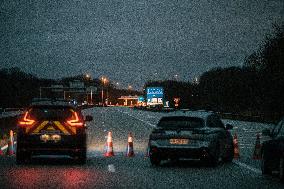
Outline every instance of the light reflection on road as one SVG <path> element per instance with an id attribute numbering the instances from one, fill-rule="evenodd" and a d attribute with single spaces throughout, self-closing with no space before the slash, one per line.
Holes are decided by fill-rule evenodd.
<path id="1" fill-rule="evenodd" d="M 91 170 L 87 167 L 68 165 L 49 166 L 43 165 L 32 165 L 30 166 L 21 166 L 8 171 L 6 174 L 6 179 L 9 183 L 9 188 L 54 188 L 52 187 L 61 188 L 84 188 L 87 186 L 93 188 L 101 187 L 105 186 L 106 182 L 105 178 L 108 178 L 107 174 L 107 170 L 97 170 L 93 168 Z"/>

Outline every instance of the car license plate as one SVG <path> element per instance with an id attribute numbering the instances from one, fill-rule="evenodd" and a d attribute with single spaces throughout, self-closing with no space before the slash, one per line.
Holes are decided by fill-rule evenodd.
<path id="1" fill-rule="evenodd" d="M 40 140 L 44 142 L 51 141 L 55 142 L 55 143 L 60 141 L 61 140 L 61 136 L 57 134 L 52 135 L 44 134 L 40 136 Z"/>
<path id="2" fill-rule="evenodd" d="M 170 139 L 170 144 L 180 144 L 180 145 L 184 144 L 188 144 L 189 140 L 187 139 Z"/>

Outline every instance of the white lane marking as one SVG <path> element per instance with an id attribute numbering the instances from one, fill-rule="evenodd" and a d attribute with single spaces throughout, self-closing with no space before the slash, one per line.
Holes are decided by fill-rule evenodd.
<path id="1" fill-rule="evenodd" d="M 148 118 L 155 118 L 155 116 L 147 115 Z"/>
<path id="2" fill-rule="evenodd" d="M 136 117 L 132 115 L 127 112 L 122 112 L 124 111 L 117 110 L 117 111 L 125 114 L 129 116 L 142 122 L 152 127 L 156 127 L 157 126 L 146 121 Z"/>
<path id="3" fill-rule="evenodd" d="M 243 149 L 247 149 L 251 150 L 252 148 L 253 147 L 241 146 L 238 148 Z"/>
<path id="4" fill-rule="evenodd" d="M 256 145 L 245 143 L 241 143 L 243 144 L 239 144 L 239 146 L 251 146 L 252 147 Z"/>
<path id="5" fill-rule="evenodd" d="M 244 163 L 242 163 L 238 161 L 233 161 L 233 163 L 239 166 L 247 169 L 257 174 L 262 174 L 261 170 L 258 169 L 250 166 Z"/>
<path id="6" fill-rule="evenodd" d="M 115 166 L 113 164 L 109 164 L 111 165 L 108 165 L 108 171 L 114 173 L 115 171 Z"/>

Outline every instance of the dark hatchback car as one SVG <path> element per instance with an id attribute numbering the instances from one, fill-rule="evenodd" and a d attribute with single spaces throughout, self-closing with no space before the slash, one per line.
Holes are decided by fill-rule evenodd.
<path id="1" fill-rule="evenodd" d="M 261 153 L 262 155 L 261 167 L 263 175 L 264 174 L 272 174 L 273 172 L 277 172 L 279 173 L 279 177 L 282 182 L 284 182 L 284 118 L 282 118 L 282 119 L 272 130 L 266 129 L 263 130 L 262 133 L 265 136 L 269 136 L 271 140 L 268 140 L 262 143 Z"/>
<path id="2" fill-rule="evenodd" d="M 86 128 L 85 121 L 91 121 L 93 117 L 89 116 L 83 117 L 80 110 L 67 101 L 59 100 L 49 100 L 39 100 L 33 103 L 27 110 L 18 122 L 17 147 L 16 156 L 16 160 L 19 165 L 30 160 L 32 156 L 41 155 L 67 155 L 75 159 L 79 163 L 86 163 Z"/>
<path id="3" fill-rule="evenodd" d="M 159 165 L 162 160 L 175 160 L 182 158 L 204 161 L 214 166 L 218 164 L 220 160 L 227 162 L 231 162 L 234 154 L 233 143 L 233 139 L 231 133 L 227 130 L 232 129 L 232 125 L 224 125 L 217 114 L 209 112 L 186 112 L 184 113 L 172 113 L 166 117 L 162 117 L 155 128 L 150 135 L 149 144 L 149 154 L 152 165 Z"/>

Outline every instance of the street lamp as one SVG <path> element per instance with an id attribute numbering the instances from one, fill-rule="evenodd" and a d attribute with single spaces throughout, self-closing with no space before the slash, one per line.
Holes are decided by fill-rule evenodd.
<path id="1" fill-rule="evenodd" d="M 178 74 L 175 74 L 174 77 L 177 82 L 178 79 Z"/>
<path id="2" fill-rule="evenodd" d="M 85 74 L 86 87 L 86 91 L 87 103 L 89 103 L 89 98 L 88 89 L 89 85 L 90 87 L 91 75 L 87 73 L 88 74 Z M 90 95 L 90 104 L 93 104 L 93 95 L 92 90 L 91 88 Z"/>
<path id="3" fill-rule="evenodd" d="M 90 78 L 90 74 L 86 74 L 85 76 L 87 80 L 88 79 Z"/>

